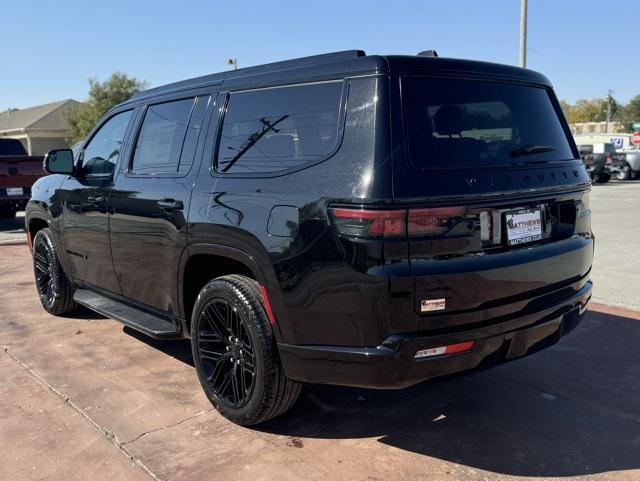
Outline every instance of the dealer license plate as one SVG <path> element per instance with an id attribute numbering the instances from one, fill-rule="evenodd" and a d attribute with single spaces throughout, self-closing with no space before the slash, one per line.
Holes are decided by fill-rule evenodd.
<path id="1" fill-rule="evenodd" d="M 5 189 L 8 196 L 16 196 L 23 195 L 24 192 L 22 187 L 10 187 Z"/>
<path id="2" fill-rule="evenodd" d="M 507 235 L 507 244 L 510 246 L 524 244 L 537 241 L 542 238 L 542 218 L 540 209 L 528 209 L 505 213 L 505 220 Z"/>

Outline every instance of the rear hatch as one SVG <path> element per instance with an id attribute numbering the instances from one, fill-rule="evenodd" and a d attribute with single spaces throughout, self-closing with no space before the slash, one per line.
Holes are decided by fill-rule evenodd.
<path id="1" fill-rule="evenodd" d="M 416 312 L 425 316 L 482 310 L 520 301 L 568 286 L 585 276 L 591 265 L 590 220 L 588 201 L 589 180 L 550 87 L 486 79 L 405 76 L 401 78 L 404 151 L 394 161 L 394 202 L 406 207 L 410 263 L 414 276 Z"/>

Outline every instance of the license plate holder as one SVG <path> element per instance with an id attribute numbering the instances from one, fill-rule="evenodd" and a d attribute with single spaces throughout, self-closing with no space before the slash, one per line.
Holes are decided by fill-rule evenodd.
<path id="1" fill-rule="evenodd" d="M 507 245 L 512 246 L 527 244 L 538 241 L 542 239 L 542 213 L 540 208 L 532 208 L 530 209 L 522 209 L 514 211 L 506 212 L 504 220 L 505 224 Z"/>
<path id="2" fill-rule="evenodd" d="M 24 194 L 24 189 L 21 187 L 9 187 L 5 189 L 8 196 L 20 196 Z"/>

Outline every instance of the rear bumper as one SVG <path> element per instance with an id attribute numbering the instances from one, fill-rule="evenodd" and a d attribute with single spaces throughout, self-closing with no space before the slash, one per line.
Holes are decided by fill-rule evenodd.
<path id="1" fill-rule="evenodd" d="M 6 194 L 5 189 L 0 189 L 0 206 L 9 206 L 15 210 L 24 210 L 28 201 L 30 197 L 30 190 L 23 188 L 25 192 L 23 195 L 12 196 Z"/>
<path id="2" fill-rule="evenodd" d="M 581 288 L 535 312 L 482 322 L 482 327 L 435 334 L 423 332 L 392 335 L 376 347 L 352 347 L 278 344 L 279 350 L 287 376 L 294 380 L 301 382 L 334 384 L 372 388 L 403 388 L 434 377 L 470 370 L 489 367 L 498 363 L 518 358 L 552 345 L 569 332 L 582 320 L 591 296 L 592 283 L 586 280 Z M 466 353 L 415 360 L 416 351 L 466 341 L 476 341 L 473 349 Z"/>

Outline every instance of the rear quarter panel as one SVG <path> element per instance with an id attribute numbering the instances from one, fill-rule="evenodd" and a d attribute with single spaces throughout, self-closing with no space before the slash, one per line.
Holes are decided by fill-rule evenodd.
<path id="1" fill-rule="evenodd" d="M 249 254 L 259 266 L 260 283 L 264 283 L 277 318 L 281 339 L 289 343 L 359 344 L 375 344 L 379 333 L 385 330 L 385 326 L 369 326 L 370 313 L 378 308 L 381 289 L 386 292 L 387 280 L 352 270 L 351 259 L 346 259 L 344 248 L 335 237 L 327 216 L 327 206 L 332 203 L 353 202 L 388 204 L 392 202 L 387 102 L 378 100 L 386 97 L 387 79 L 384 75 L 350 79 L 344 134 L 340 148 L 332 157 L 312 166 L 282 175 L 267 177 L 237 177 L 213 172 L 211 168 L 215 143 L 212 134 L 193 192 L 189 218 L 189 245 L 209 244 L 239 249 Z M 218 132 L 215 124 L 209 132 Z M 297 219 L 292 218 L 291 212 L 297 213 Z"/>

